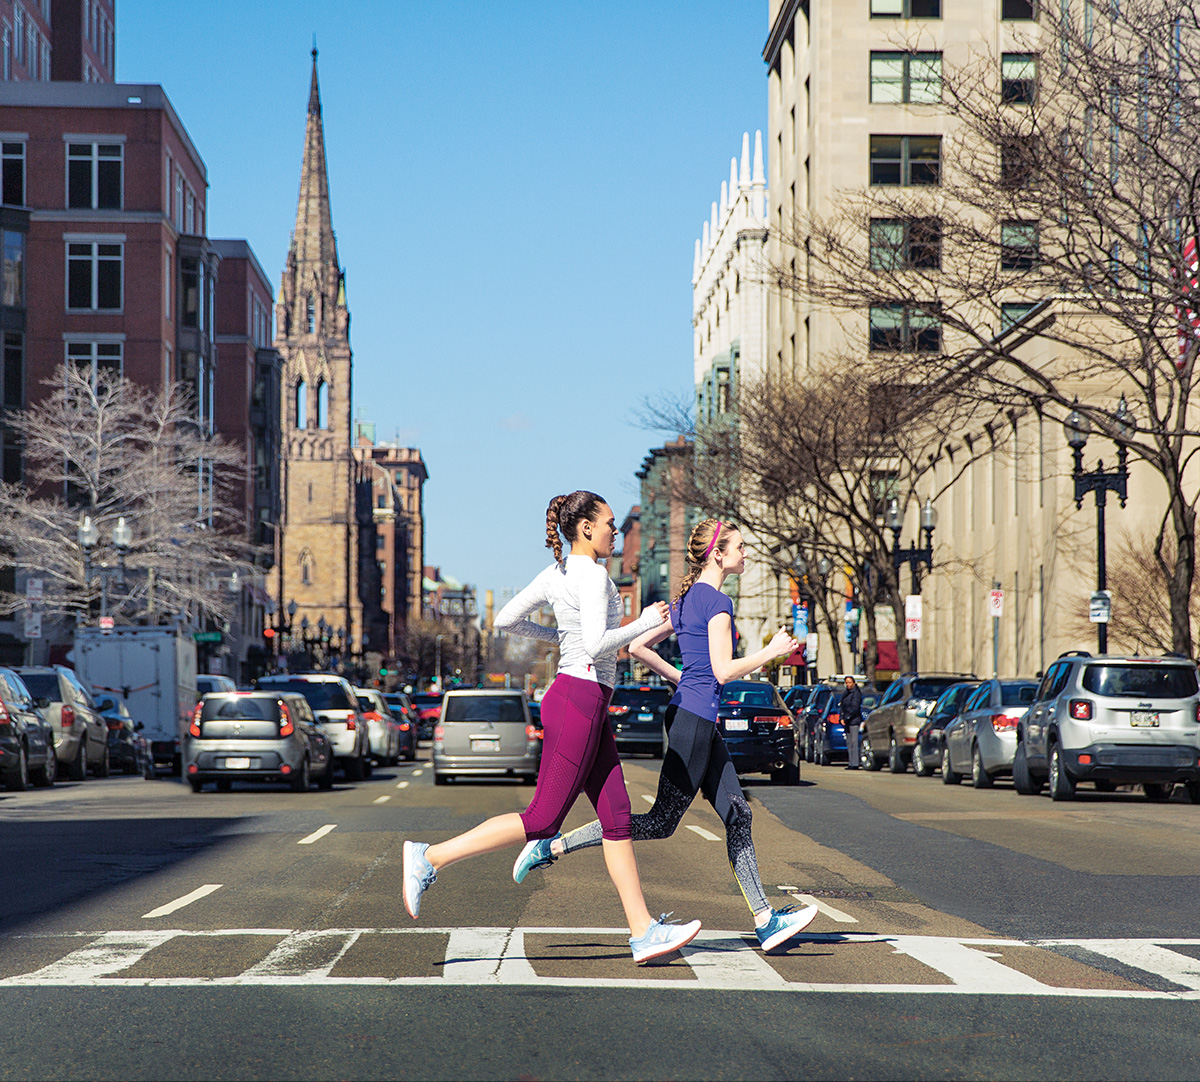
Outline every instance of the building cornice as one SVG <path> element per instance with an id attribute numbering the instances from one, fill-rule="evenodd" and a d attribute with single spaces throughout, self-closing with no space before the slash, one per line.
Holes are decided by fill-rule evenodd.
<path id="1" fill-rule="evenodd" d="M 796 14 L 803 9 L 807 18 L 808 0 L 785 0 L 781 8 L 762 51 L 762 58 L 770 70 L 777 66 L 783 43 L 792 38 Z"/>

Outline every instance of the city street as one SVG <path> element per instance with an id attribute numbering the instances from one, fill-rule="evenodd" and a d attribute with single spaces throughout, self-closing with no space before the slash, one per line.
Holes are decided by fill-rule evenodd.
<path id="1" fill-rule="evenodd" d="M 1200 997 L 1199 809 L 1180 799 L 1153 805 L 1134 793 L 1081 794 L 1070 804 L 924 779 L 805 765 L 798 789 L 748 780 L 760 864 L 774 903 L 814 898 L 823 910 L 805 937 L 774 958 L 751 948 L 750 919 L 726 862 L 721 825 L 706 805 L 696 805 L 673 840 L 638 847 L 648 905 L 706 925 L 691 948 L 642 969 L 630 961 L 621 912 L 598 850 L 573 855 L 515 886 L 508 852 L 447 869 L 425 897 L 421 921 L 411 922 L 400 900 L 402 840 L 443 838 L 490 814 L 523 808 L 534 790 L 510 782 L 434 785 L 423 748 L 420 762 L 380 770 L 366 783 L 302 795 L 260 785 L 194 795 L 174 780 L 100 779 L 0 798 L 0 859 L 6 869 L 0 928 L 0 1003 L 6 1022 L 0 1078 L 1183 1078 L 1197 1075 L 1196 1002 Z M 634 810 L 650 806 L 658 763 L 639 758 L 626 763 Z M 568 825 L 585 822 L 588 808 L 577 805 Z"/>

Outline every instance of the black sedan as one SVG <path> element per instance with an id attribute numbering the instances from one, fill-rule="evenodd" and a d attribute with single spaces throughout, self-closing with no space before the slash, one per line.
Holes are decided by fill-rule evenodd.
<path id="1" fill-rule="evenodd" d="M 155 767 L 149 743 L 141 734 L 144 725 L 132 719 L 124 703 L 107 698 L 98 703 L 98 708 L 107 725 L 109 754 L 111 769 L 129 775 L 139 775 L 148 780 L 155 777 Z"/>
<path id="2" fill-rule="evenodd" d="M 723 685 L 718 710 L 718 721 L 737 774 L 768 773 L 775 784 L 798 784 L 800 779 L 799 761 L 793 717 L 774 686 L 763 681 L 739 680 Z"/>
<path id="3" fill-rule="evenodd" d="M 961 711 L 968 697 L 979 685 L 979 681 L 956 683 L 946 688 L 938 698 L 918 732 L 913 752 L 913 766 L 915 774 L 929 777 L 941 768 L 944 745 L 944 729 Z"/>
<path id="4" fill-rule="evenodd" d="M 665 713 L 674 690 L 664 685 L 620 685 L 615 688 L 608 709 L 609 720 L 618 749 L 622 755 L 632 752 L 646 752 L 657 758 L 663 758 L 665 749 L 664 734 Z"/>

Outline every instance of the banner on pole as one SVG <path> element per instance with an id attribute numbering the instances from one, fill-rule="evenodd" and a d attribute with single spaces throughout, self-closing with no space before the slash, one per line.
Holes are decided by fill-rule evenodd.
<path id="1" fill-rule="evenodd" d="M 922 596 L 917 594 L 910 594 L 905 597 L 905 637 L 909 640 L 920 640 L 922 631 Z"/>

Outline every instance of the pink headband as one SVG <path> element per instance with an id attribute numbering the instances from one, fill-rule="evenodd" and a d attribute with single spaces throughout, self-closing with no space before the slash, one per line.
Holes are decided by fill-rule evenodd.
<path id="1" fill-rule="evenodd" d="M 712 552 L 717 542 L 723 523 L 718 521 L 712 540 L 706 549 L 701 560 L 701 564 L 705 563 Z"/>

